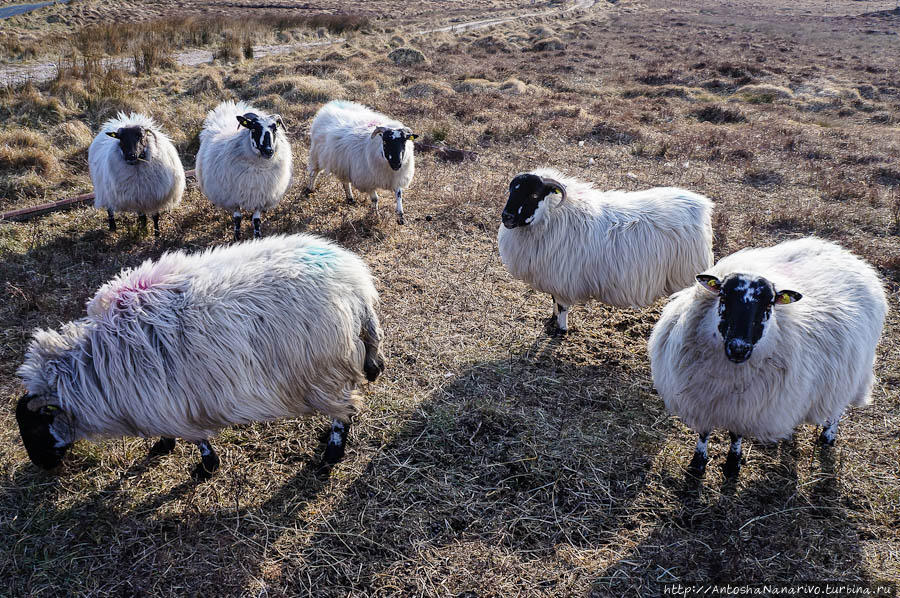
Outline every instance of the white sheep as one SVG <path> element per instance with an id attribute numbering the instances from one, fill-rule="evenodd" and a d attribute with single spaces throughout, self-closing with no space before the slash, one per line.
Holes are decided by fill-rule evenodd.
<path id="1" fill-rule="evenodd" d="M 141 227 L 146 229 L 146 215 L 152 214 L 155 235 L 159 236 L 159 212 L 170 209 L 179 203 L 185 188 L 185 173 L 177 151 L 169 139 L 149 116 L 138 113 L 127 114 L 120 112 L 117 117 L 104 123 L 100 131 L 90 145 L 88 153 L 89 170 L 95 193 L 94 207 L 107 210 L 109 230 L 116 231 L 115 212 L 120 211 L 138 212 Z"/>
<path id="2" fill-rule="evenodd" d="M 276 114 L 270 115 L 244 102 L 225 101 L 209 112 L 200 133 L 200 145 L 196 160 L 196 176 L 200 189 L 215 205 L 233 212 L 234 232 L 235 240 L 240 240 L 241 210 L 253 211 L 254 237 L 260 237 L 261 213 L 277 205 L 291 186 L 293 179 L 292 153 L 282 118 Z"/>
<path id="3" fill-rule="evenodd" d="M 342 457 L 349 421 L 360 401 L 354 390 L 364 377 L 373 381 L 384 368 L 379 346 L 383 335 L 375 309 L 379 298 L 369 270 L 360 257 L 326 240 L 305 234 L 250 241 L 190 255 L 178 250 L 124 272 L 102 287 L 87 304 L 87 316 L 64 325 L 61 331 L 37 330 L 18 373 L 28 393 L 18 402 L 16 413 L 23 442 L 32 461 L 45 469 L 57 466 L 73 441 L 89 437 L 162 436 L 150 452 L 161 455 L 173 449 L 176 436 L 198 444 L 203 457 L 193 474 L 207 478 L 219 463 L 207 439 L 219 429 L 232 425 L 321 412 L 334 418 L 325 458 L 330 463 Z"/>
<path id="4" fill-rule="evenodd" d="M 498 236 L 500 257 L 511 275 L 553 298 L 555 322 L 561 332 L 568 331 L 567 317 L 572 305 L 594 299 L 616 307 L 641 307 L 691 284 L 694 275 L 712 264 L 711 201 L 703 196 L 678 188 L 655 188 L 638 192 L 598 191 L 590 183 L 567 177 L 552 169 L 544 168 L 517 175 L 509 184 L 509 198 L 503 211 Z"/>
<path id="5" fill-rule="evenodd" d="M 797 425 L 806 422 L 825 426 L 819 440 L 828 446 L 834 443 L 838 422 L 848 405 L 867 405 L 874 382 L 873 365 L 887 310 L 885 294 L 877 273 L 870 265 L 836 244 L 816 238 L 802 238 L 766 248 L 745 249 L 724 258 L 697 278 L 698 283 L 672 296 L 648 340 L 653 381 L 667 408 L 700 435 L 690 469 L 694 474 L 704 473 L 708 458 L 707 445 L 709 432 L 717 428 L 730 430 L 732 441 L 725 467 L 726 476 L 735 476 L 740 468 L 742 435 L 750 435 L 762 441 L 776 441 L 790 436 Z"/>
<path id="6" fill-rule="evenodd" d="M 396 198 L 396 217 L 399 224 L 404 223 L 402 190 L 409 187 L 415 172 L 414 141 L 418 136 L 400 122 L 356 103 L 336 99 L 324 105 L 315 116 L 310 129 L 310 150 L 307 170 L 309 177 L 306 193 L 313 193 L 317 175 L 321 171 L 329 172 L 342 182 L 347 200 L 352 203 L 353 197 L 351 185 L 363 193 L 369 193 L 373 208 L 377 211 L 377 189 L 393 190 Z"/>

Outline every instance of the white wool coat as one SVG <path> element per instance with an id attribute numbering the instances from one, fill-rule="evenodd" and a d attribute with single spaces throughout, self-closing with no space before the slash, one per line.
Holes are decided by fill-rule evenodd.
<path id="1" fill-rule="evenodd" d="M 279 203 L 293 182 L 293 167 L 291 146 L 282 127 L 277 128 L 274 155 L 268 159 L 261 156 L 254 150 L 250 129 L 238 126 L 237 115 L 253 112 L 261 116 L 269 116 L 266 112 L 245 102 L 225 101 L 209 112 L 200 133 L 200 147 L 196 158 L 195 171 L 199 187 L 212 203 L 229 211 L 246 210 L 250 211 L 271 209 Z"/>
<path id="2" fill-rule="evenodd" d="M 379 297 L 367 266 L 358 256 L 327 240 L 308 235 L 270 237 L 191 254 L 175 251 L 124 272 L 99 289 L 87 306 L 87 316 L 64 326 L 61 331 L 37 330 L 19 372 L 29 394 L 41 397 L 39 404 L 56 404 L 69 419 L 65 442 L 96 436 L 164 436 L 199 441 L 225 426 L 302 415 L 317 411 L 345 421 L 356 409 L 359 400 L 353 390 L 364 377 L 365 338 L 377 346 L 382 335 L 375 309 Z"/>
<path id="3" fill-rule="evenodd" d="M 724 258 L 705 272 L 721 279 L 735 271 L 769 278 L 777 290 L 792 290 L 803 294 L 799 302 L 774 306 L 766 330 L 747 361 L 737 365 L 725 357 L 722 338 L 718 332 L 717 296 L 696 284 L 674 295 L 666 306 L 648 341 L 653 380 L 668 409 L 699 433 L 721 428 L 769 442 L 789 437 L 796 426 L 805 422 L 822 425 L 837 420 L 848 405 L 865 405 L 869 400 L 874 381 L 873 363 L 888 308 L 881 281 L 872 266 L 836 244 L 816 238 L 802 238 L 766 248 L 745 249 Z"/>
<path id="4" fill-rule="evenodd" d="M 539 291 L 552 294 L 562 305 L 573 305 L 595 299 L 615 307 L 640 307 L 692 284 L 695 275 L 712 265 L 711 201 L 703 196 L 679 188 L 655 188 L 639 192 L 599 191 L 590 183 L 566 176 L 553 169 L 545 168 L 533 171 L 535 175 L 553 178 L 565 186 L 568 198 L 560 204 L 560 194 L 550 194 L 541 203 L 531 224 L 510 229 L 500 225 L 498 239 L 500 257 L 511 275 Z"/>
<path id="5" fill-rule="evenodd" d="M 174 146 L 158 125 L 149 116 L 138 113 L 127 114 L 120 112 L 116 117 L 105 122 L 89 147 L 88 154 L 89 169 L 95 193 L 94 206 L 97 208 L 146 214 L 153 214 L 169 210 L 180 202 L 185 188 L 185 175 L 182 163 Z M 140 126 L 153 132 L 148 137 L 146 161 L 140 161 L 136 166 L 126 163 L 119 146 L 119 141 L 105 134 L 129 126 Z"/>
<path id="6" fill-rule="evenodd" d="M 337 99 L 324 105 L 315 116 L 310 129 L 310 151 L 308 169 L 310 173 L 321 171 L 330 173 L 340 180 L 349 182 L 360 192 L 367 193 L 379 189 L 395 191 L 408 188 L 413 178 L 415 170 L 414 143 L 409 139 L 406 143 L 404 159 L 399 170 L 392 170 L 383 154 L 382 136 L 371 137 L 373 130 L 378 126 L 385 126 L 394 129 L 404 128 L 402 123 L 359 104 Z"/>

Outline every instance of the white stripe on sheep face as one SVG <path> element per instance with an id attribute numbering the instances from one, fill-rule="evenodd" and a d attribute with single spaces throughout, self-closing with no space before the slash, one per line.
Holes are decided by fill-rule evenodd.
<path id="1" fill-rule="evenodd" d="M 258 155 L 267 159 L 271 158 L 276 151 L 279 138 L 278 127 L 285 127 L 282 118 L 278 114 L 261 116 L 252 111 L 236 117 L 240 126 L 247 128 L 250 132 L 250 138 L 251 149 Z"/>

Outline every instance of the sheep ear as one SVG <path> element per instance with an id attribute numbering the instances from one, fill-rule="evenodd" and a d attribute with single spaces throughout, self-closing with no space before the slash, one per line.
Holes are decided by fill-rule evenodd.
<path id="1" fill-rule="evenodd" d="M 371 135 L 371 139 L 378 135 L 382 134 L 386 131 L 390 129 L 389 128 L 384 126 L 377 126 L 373 131 Z"/>
<path id="2" fill-rule="evenodd" d="M 564 202 L 567 196 L 565 186 L 557 180 L 547 177 L 540 177 L 542 182 L 545 186 L 550 188 L 554 192 L 560 194 L 562 197 L 560 203 Z"/>
<path id="3" fill-rule="evenodd" d="M 242 115 L 236 115 L 236 118 L 239 123 L 239 129 L 241 125 L 242 126 L 245 127 L 249 129 L 252 125 L 252 121 L 246 118 Z"/>
<path id="4" fill-rule="evenodd" d="M 114 131 L 106 131 L 106 135 L 107 135 L 112 138 L 117 139 L 119 139 L 119 135 L 118 132 Z"/>
<path id="5" fill-rule="evenodd" d="M 414 140 L 418 138 L 419 137 L 417 134 L 411 133 L 409 135 L 408 133 L 407 139 L 412 140 Z"/>
<path id="6" fill-rule="evenodd" d="M 697 282 L 707 291 L 715 294 L 719 293 L 721 286 L 721 282 L 716 276 L 701 274 L 696 276 Z"/>
<path id="7" fill-rule="evenodd" d="M 793 303 L 800 300 L 803 296 L 799 293 L 791 290 L 780 290 L 776 292 L 776 294 L 772 304 L 780 305 Z"/>
<path id="8" fill-rule="evenodd" d="M 285 128 L 285 125 L 281 115 L 275 114 L 273 117 L 278 125 L 283 129 Z"/>

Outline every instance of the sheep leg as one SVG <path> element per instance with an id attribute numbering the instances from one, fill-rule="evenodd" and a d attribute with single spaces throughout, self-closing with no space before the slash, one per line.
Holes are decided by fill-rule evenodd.
<path id="1" fill-rule="evenodd" d="M 325 464 L 334 464 L 343 458 L 345 451 L 345 445 L 349 427 L 349 422 L 343 422 L 335 418 L 332 422 L 329 438 L 324 457 Z"/>
<path id="2" fill-rule="evenodd" d="M 149 449 L 149 457 L 152 458 L 160 457 L 168 454 L 176 447 L 176 438 L 162 437 Z"/>
<path id="3" fill-rule="evenodd" d="M 192 471 L 192 477 L 199 481 L 208 480 L 219 467 L 220 461 L 218 456 L 207 440 L 203 440 L 196 443 L 201 453 L 201 461 Z"/>
<path id="4" fill-rule="evenodd" d="M 372 190 L 370 193 L 370 200 L 372 208 L 376 213 L 377 215 L 378 205 L 378 196 L 376 191 Z"/>
<path id="5" fill-rule="evenodd" d="M 116 225 L 115 218 L 113 210 L 109 209 L 107 210 L 108 218 L 108 222 L 109 232 L 116 232 Z"/>
<path id="6" fill-rule="evenodd" d="M 832 420 L 830 419 L 826 421 L 818 441 L 823 446 L 832 447 L 836 439 L 839 422 L 842 416 L 842 413 Z"/>
<path id="7" fill-rule="evenodd" d="M 312 194 L 314 191 L 315 182 L 319 171 L 315 170 L 309 170 L 308 172 L 309 176 L 309 180 L 307 186 L 303 192 L 307 195 Z"/>
<path id="8" fill-rule="evenodd" d="M 367 381 L 374 382 L 384 369 L 384 360 L 379 350 L 380 341 L 377 321 L 373 321 L 371 318 L 364 325 L 361 335 L 365 350 L 365 354 L 363 368 Z"/>
<path id="9" fill-rule="evenodd" d="M 241 233 L 240 229 L 241 227 L 242 216 L 240 211 L 235 211 L 233 215 L 234 231 L 234 237 L 235 241 L 239 241 Z"/>
<path id="10" fill-rule="evenodd" d="M 142 232 L 146 232 L 147 226 L 147 218 L 146 214 L 142 213 L 138 215 L 138 220 L 139 228 L 140 228 Z"/>
<path id="11" fill-rule="evenodd" d="M 396 189 L 396 205 L 395 210 L 397 218 L 397 224 L 403 225 L 405 221 L 404 216 L 402 196 L 402 189 Z"/>
<path id="12" fill-rule="evenodd" d="M 155 213 L 152 217 L 154 228 L 154 235 L 155 237 L 159 237 L 160 233 L 159 222 L 159 213 Z"/>
<path id="13" fill-rule="evenodd" d="M 352 192 L 351 183 L 348 181 L 343 181 L 342 183 L 345 194 L 346 200 L 348 204 L 354 204 L 354 200 Z"/>
<path id="14" fill-rule="evenodd" d="M 731 443 L 724 468 L 724 473 L 726 477 L 733 478 L 737 476 L 740 470 L 742 454 L 742 436 L 729 431 Z"/>
<path id="15" fill-rule="evenodd" d="M 708 460 L 708 444 L 709 432 L 700 433 L 695 449 L 695 453 L 688 467 L 688 472 L 697 477 L 704 475 Z"/>
<path id="16" fill-rule="evenodd" d="M 256 210 L 253 215 L 253 220 L 252 218 L 254 233 L 254 238 L 260 238 L 261 236 L 260 228 L 261 224 L 261 214 L 260 210 Z"/>

